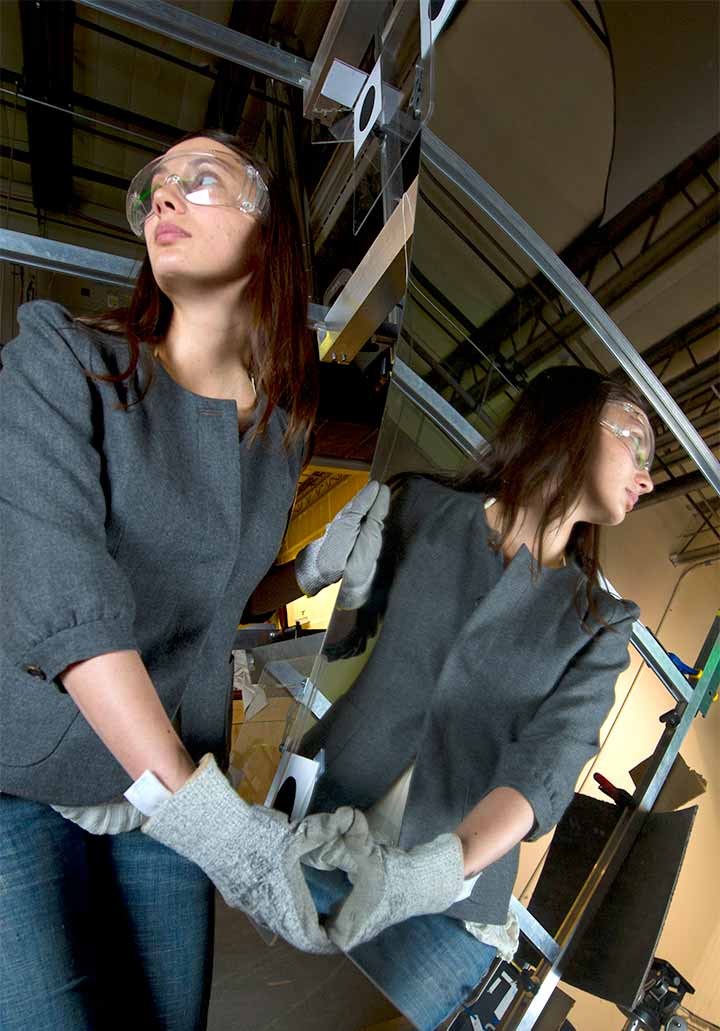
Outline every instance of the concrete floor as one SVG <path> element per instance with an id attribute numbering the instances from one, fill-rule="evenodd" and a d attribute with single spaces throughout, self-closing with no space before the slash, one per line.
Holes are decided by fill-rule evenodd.
<path id="1" fill-rule="evenodd" d="M 355 1031 L 398 1017 L 398 1012 L 372 984 L 343 956 L 317 956 L 301 953 L 280 940 L 268 947 L 242 913 L 230 909 L 219 899 L 216 904 L 215 963 L 208 1027 L 208 1031 Z"/>

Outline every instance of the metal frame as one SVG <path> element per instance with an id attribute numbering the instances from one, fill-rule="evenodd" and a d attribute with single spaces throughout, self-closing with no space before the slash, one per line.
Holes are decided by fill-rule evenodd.
<path id="1" fill-rule="evenodd" d="M 178 7 L 163 0 L 153 0 L 149 3 L 144 0 L 79 0 L 85 6 L 139 26 L 238 64 L 270 77 L 302 89 L 308 88 L 311 82 L 311 65 L 309 61 Z"/>
<path id="2" fill-rule="evenodd" d="M 6 229 L 0 229 L 0 262 L 8 262 L 79 277 L 93 281 L 132 289 L 141 261 Z M 312 329 L 327 329 L 325 320 L 328 309 L 323 305 L 308 303 L 308 326 Z"/>
<path id="3" fill-rule="evenodd" d="M 6 229 L 0 229 L 0 261 L 10 262 L 84 278 L 93 281 L 131 288 L 139 269 L 139 261 L 124 257 Z"/>
<path id="4" fill-rule="evenodd" d="M 720 465 L 674 400 L 632 345 L 590 293 L 544 241 L 470 165 L 426 127 L 423 132 L 422 149 L 423 159 L 438 169 L 458 187 L 532 259 L 537 267 L 555 286 L 605 345 L 629 377 L 638 387 L 696 464 L 716 492 L 720 494 Z"/>
<path id="5" fill-rule="evenodd" d="M 627 856 L 670 771 L 693 721 L 700 709 L 707 690 L 700 679 L 687 702 L 679 702 L 675 711 L 678 720 L 667 723 L 645 775 L 634 795 L 635 807 L 622 812 L 612 833 L 556 935 L 555 941 L 560 948 L 553 959 L 543 958 L 536 971 L 537 989 L 529 1000 L 526 992 L 519 993 L 509 1008 L 500 1026 L 515 1031 L 531 1031 L 562 976 L 563 968 L 569 952 L 585 930 L 598 909 L 621 865 Z"/>

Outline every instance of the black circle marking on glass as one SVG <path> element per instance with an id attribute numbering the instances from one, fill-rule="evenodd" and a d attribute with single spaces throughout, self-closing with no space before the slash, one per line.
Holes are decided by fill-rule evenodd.
<path id="1" fill-rule="evenodd" d="M 369 87 L 363 102 L 360 115 L 359 126 L 360 131 L 364 132 L 370 120 L 375 103 L 376 89 L 374 84 Z"/>

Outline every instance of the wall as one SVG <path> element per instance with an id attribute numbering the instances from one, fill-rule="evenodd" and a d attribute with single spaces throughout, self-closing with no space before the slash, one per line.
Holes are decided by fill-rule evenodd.
<path id="1" fill-rule="evenodd" d="M 655 633 L 667 649 L 693 664 L 720 602 L 720 563 L 693 568 L 673 566 L 668 557 L 690 520 L 683 499 L 677 499 L 631 514 L 622 526 L 607 532 L 603 568 L 618 591 L 640 604 L 642 621 Z M 699 810 L 667 920 L 656 953 L 671 962 L 696 987 L 695 995 L 687 999 L 689 1008 L 709 1021 L 720 1022 L 720 988 L 717 977 L 717 944 L 720 937 L 720 894 L 717 890 L 717 860 L 720 850 L 720 704 L 714 704 L 707 718 L 697 717 L 680 751 L 685 761 L 708 780 L 707 793 L 694 802 Z M 657 718 L 673 706 L 671 696 L 631 649 L 632 664 L 617 682 L 616 703 L 603 728 L 601 752 L 579 780 L 584 792 L 602 798 L 590 776 L 595 768 L 616 784 L 632 792 L 634 787 L 627 771 L 653 751 L 662 730 Z M 623 1027 L 626 1019 L 613 1005 L 563 985 L 577 1001 L 569 1019 L 580 1031 L 614 1031 Z M 535 871 L 548 843 L 547 839 L 524 848 L 515 892 L 526 901 Z"/>
<path id="2" fill-rule="evenodd" d="M 288 625 L 292 626 L 298 620 L 304 629 L 327 629 L 339 589 L 340 584 L 336 583 L 324 589 L 312 598 L 302 597 L 296 601 L 287 605 Z"/>

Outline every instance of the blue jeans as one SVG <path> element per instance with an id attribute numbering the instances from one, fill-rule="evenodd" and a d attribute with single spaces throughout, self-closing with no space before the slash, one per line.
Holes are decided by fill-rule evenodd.
<path id="1" fill-rule="evenodd" d="M 92 836 L 44 805 L 0 794 L 0 1028 L 4 1031 L 171 1031 L 200 1031 L 206 1024 L 212 968 L 213 920 L 213 886 L 199 868 L 138 831 L 112 836 Z"/>
<path id="2" fill-rule="evenodd" d="M 432 1031 L 466 999 L 483 979 L 496 955 L 495 948 L 480 942 L 468 933 L 459 920 L 440 914 L 412 918 L 386 929 L 373 939 L 353 949 L 348 955 L 361 970 L 420 1031 Z M 351 885 L 344 873 L 338 870 L 327 872 L 304 867 L 305 877 L 318 910 L 322 914 L 326 914 L 349 893 Z"/>

